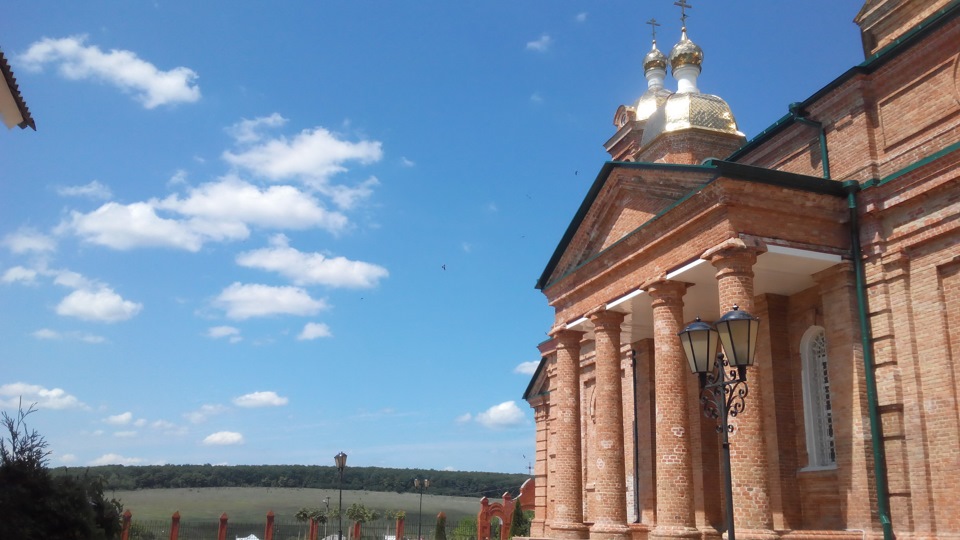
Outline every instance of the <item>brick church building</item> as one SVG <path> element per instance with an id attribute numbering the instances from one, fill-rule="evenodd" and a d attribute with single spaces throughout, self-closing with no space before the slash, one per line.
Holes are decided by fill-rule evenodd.
<path id="1" fill-rule="evenodd" d="M 801 103 L 748 142 L 725 101 L 698 88 L 703 53 L 685 29 L 673 49 L 660 52 L 655 41 L 643 64 L 648 87 L 638 100 L 615 111 L 615 134 L 604 144 L 610 154 L 536 284 L 556 313 L 549 340 L 540 344 L 542 360 L 524 395 L 536 415 L 536 510 L 532 538 L 611 540 L 655 538 L 718 538 L 726 531 L 722 450 L 716 420 L 703 417 L 698 378 L 691 373 L 677 334 L 697 317 L 714 322 L 734 305 L 761 319 L 755 365 L 747 369 L 748 397 L 729 437 L 736 534 L 743 538 L 960 538 L 960 232 L 960 0 L 867 0 L 855 19 L 861 30 L 865 58 Z"/>

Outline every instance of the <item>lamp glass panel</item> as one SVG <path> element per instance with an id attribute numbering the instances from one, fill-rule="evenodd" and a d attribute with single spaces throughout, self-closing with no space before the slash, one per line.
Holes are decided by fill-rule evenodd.
<path id="1" fill-rule="evenodd" d="M 752 318 L 739 318 L 721 321 L 717 325 L 724 351 L 727 355 L 730 363 L 735 366 L 749 366 L 753 364 L 756 348 L 756 343 L 759 325 L 759 320 Z"/>
<path id="2" fill-rule="evenodd" d="M 718 332 L 705 323 L 697 321 L 688 326 L 680 335 L 683 348 L 692 372 L 697 373 L 704 373 L 710 370 L 713 360 L 716 356 L 718 343 Z"/>

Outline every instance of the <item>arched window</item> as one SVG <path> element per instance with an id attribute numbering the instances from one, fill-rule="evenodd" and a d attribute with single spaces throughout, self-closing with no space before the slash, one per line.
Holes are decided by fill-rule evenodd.
<path id="1" fill-rule="evenodd" d="M 827 468 L 836 466 L 836 458 L 828 368 L 827 346 L 824 327 L 814 326 L 806 331 L 801 341 L 802 373 L 806 442 L 808 458 L 808 468 Z"/>

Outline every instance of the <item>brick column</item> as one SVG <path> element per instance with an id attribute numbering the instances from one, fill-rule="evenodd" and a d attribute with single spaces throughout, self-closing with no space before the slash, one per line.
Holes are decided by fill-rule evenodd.
<path id="1" fill-rule="evenodd" d="M 768 480 L 769 471 L 764 432 L 762 392 L 759 387 L 761 383 L 760 371 L 756 365 L 747 369 L 747 378 L 750 389 L 744 412 L 729 421 L 736 428 L 730 438 L 734 512 L 738 538 L 770 539 L 778 537 L 774 531 Z M 754 296 L 753 269 L 757 255 L 763 248 L 745 244 L 741 239 L 729 241 L 704 255 L 716 268 L 721 312 L 726 314 L 735 303 L 743 312 L 754 313 Z M 756 362 L 770 361 L 757 356 Z"/>
<path id="2" fill-rule="evenodd" d="M 553 331 L 552 336 L 557 340 L 556 355 L 557 368 L 556 389 L 551 392 L 551 407 L 555 407 L 557 424 L 555 439 L 550 445 L 557 450 L 552 457 L 555 474 L 553 495 L 554 505 L 552 520 L 549 524 L 554 539 L 583 539 L 588 537 L 588 531 L 583 519 L 583 493 L 581 447 L 582 442 L 581 423 L 580 343 L 584 332 L 565 330 Z"/>
<path id="3" fill-rule="evenodd" d="M 670 538 L 691 538 L 701 536 L 696 526 L 693 486 L 693 476 L 687 396 L 687 385 L 692 377 L 677 336 L 683 325 L 683 295 L 686 290 L 686 284 L 679 282 L 662 281 L 644 286 L 652 299 L 655 352 L 655 386 L 657 415 L 656 430 L 656 446 L 657 496 L 656 527 L 649 537 L 653 539 Z"/>
<path id="4" fill-rule="evenodd" d="M 629 528 L 627 524 L 622 384 L 621 379 L 620 328 L 625 314 L 602 310 L 589 315 L 595 327 L 595 353 L 596 393 L 599 397 L 594 416 L 595 422 L 595 448 L 597 476 L 595 484 L 595 500 L 592 505 L 590 540 L 628 540 Z"/>

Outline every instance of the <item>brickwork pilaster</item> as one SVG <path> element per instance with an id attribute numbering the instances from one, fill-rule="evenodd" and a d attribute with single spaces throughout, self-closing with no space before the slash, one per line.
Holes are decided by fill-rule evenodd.
<path id="1" fill-rule="evenodd" d="M 733 493 L 737 536 L 741 538 L 775 538 L 768 480 L 769 471 L 764 430 L 764 405 L 760 388 L 761 378 L 759 368 L 755 365 L 747 369 L 747 379 L 751 389 L 745 410 L 729 421 L 736 429 L 730 438 Z M 725 313 L 737 304 L 742 311 L 750 313 L 754 312 L 754 277 L 753 268 L 758 252 L 757 246 L 747 245 L 736 239 L 706 256 L 716 269 L 721 313 Z M 769 362 L 769 358 L 758 357 L 755 362 Z"/>
<path id="2" fill-rule="evenodd" d="M 857 310 L 853 263 L 845 262 L 816 274 L 813 279 L 818 283 L 824 312 L 823 316 L 827 351 L 833 430 L 836 443 L 836 460 L 841 498 L 841 513 L 848 528 L 880 531 L 879 521 L 872 509 L 876 508 L 876 492 L 873 477 L 873 462 L 870 444 L 869 414 L 863 367 L 863 355 Z"/>
<path id="3" fill-rule="evenodd" d="M 656 528 L 651 532 L 650 539 L 700 537 L 696 527 L 693 486 L 693 476 L 687 396 L 687 386 L 691 376 L 677 336 L 683 324 L 683 296 L 687 285 L 679 282 L 661 281 L 644 287 L 652 299 L 655 352 L 655 379 L 657 415 L 656 430 L 657 498 Z"/>
<path id="4" fill-rule="evenodd" d="M 557 424 L 553 443 L 556 450 L 553 454 L 553 514 L 549 526 L 556 539 L 587 539 L 588 531 L 583 519 L 583 488 L 581 458 L 581 442 L 580 343 L 584 332 L 563 329 L 552 333 L 557 341 L 556 355 L 557 361 L 556 388 L 552 390 L 551 397 L 552 406 L 555 410 Z"/>
<path id="5" fill-rule="evenodd" d="M 626 511 L 626 496 L 622 385 L 621 380 L 620 327 L 625 314 L 603 310 L 591 314 L 590 319 L 595 328 L 596 392 L 598 397 L 595 413 L 595 445 L 593 453 L 596 470 L 595 492 L 592 503 L 590 540 L 627 540 L 629 533 Z"/>

